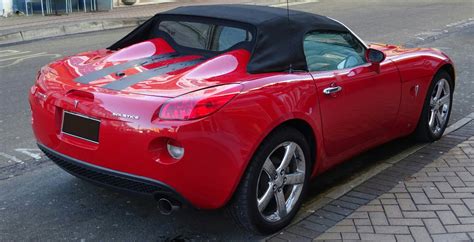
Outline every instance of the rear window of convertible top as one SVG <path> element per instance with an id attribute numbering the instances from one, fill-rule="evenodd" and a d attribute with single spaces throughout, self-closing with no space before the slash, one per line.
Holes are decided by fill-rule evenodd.
<path id="1" fill-rule="evenodd" d="M 163 20 L 159 24 L 158 29 L 168 35 L 179 45 L 185 47 L 208 51 L 225 51 L 240 43 L 251 42 L 253 37 L 251 32 L 243 28 L 233 27 L 221 25 L 197 22 Z"/>

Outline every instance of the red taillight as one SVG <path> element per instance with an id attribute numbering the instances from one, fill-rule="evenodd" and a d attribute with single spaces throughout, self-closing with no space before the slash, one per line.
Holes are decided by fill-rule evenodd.
<path id="1" fill-rule="evenodd" d="M 240 84 L 228 84 L 204 89 L 190 93 L 171 99 L 162 106 L 159 113 L 159 118 L 165 120 L 188 120 L 197 119 L 211 114 L 217 111 L 225 105 L 241 91 L 242 87 Z"/>

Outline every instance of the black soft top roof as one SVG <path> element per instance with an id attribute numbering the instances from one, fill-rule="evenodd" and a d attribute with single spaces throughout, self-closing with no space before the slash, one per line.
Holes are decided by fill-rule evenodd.
<path id="1" fill-rule="evenodd" d="M 295 10 L 289 10 L 287 13 L 287 9 L 252 5 L 230 5 L 207 5 L 180 7 L 156 15 L 110 47 L 109 49 L 116 50 L 148 39 L 154 28 L 161 18 L 174 17 L 172 18 L 181 17 L 184 19 L 191 17 L 203 18 L 208 20 L 211 19 L 219 25 L 219 20 L 229 22 L 229 21 L 253 26 L 255 30 L 255 37 L 250 60 L 247 67 L 248 72 L 253 73 L 278 72 L 289 70 L 291 65 L 292 70 L 307 70 L 307 66 L 303 48 L 303 44 L 304 36 L 309 32 L 318 30 L 331 31 L 350 32 L 347 28 L 341 24 L 327 17 Z"/>

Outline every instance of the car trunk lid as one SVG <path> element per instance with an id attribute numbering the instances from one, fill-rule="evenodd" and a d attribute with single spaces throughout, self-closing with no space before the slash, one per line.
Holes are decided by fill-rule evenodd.
<path id="1" fill-rule="evenodd" d="M 108 93 L 119 92 L 172 98 L 187 93 L 205 88 L 239 81 L 229 77 L 239 73 L 246 73 L 246 64 L 249 58 L 249 53 L 244 50 L 231 51 L 208 59 L 198 55 L 178 53 L 173 49 L 162 39 L 156 39 L 136 44 L 118 51 L 102 50 L 86 52 L 54 62 L 42 69 L 42 74 L 47 81 L 43 82 L 44 89 L 62 88 L 65 93 L 72 89 L 86 89 L 90 91 Z"/>

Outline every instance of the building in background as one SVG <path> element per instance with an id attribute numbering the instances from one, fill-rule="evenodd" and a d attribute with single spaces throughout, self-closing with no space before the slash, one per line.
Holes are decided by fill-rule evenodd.
<path id="1" fill-rule="evenodd" d="M 6 17 L 12 14 L 13 12 L 13 1 L 11 0 L 0 0 L 0 16 L 5 17 Z"/>

